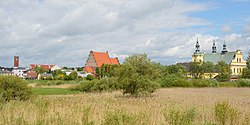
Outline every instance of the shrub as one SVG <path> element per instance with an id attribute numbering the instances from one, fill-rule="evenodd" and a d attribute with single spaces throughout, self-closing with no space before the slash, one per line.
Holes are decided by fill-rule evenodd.
<path id="1" fill-rule="evenodd" d="M 173 83 L 173 87 L 192 87 L 193 86 L 191 82 L 184 78 L 178 78 L 180 79 L 176 79 Z"/>
<path id="2" fill-rule="evenodd" d="M 228 102 L 224 101 L 226 102 L 217 103 L 215 106 L 215 112 L 216 122 L 217 120 L 218 124 L 223 125 L 230 124 L 234 125 L 235 124 L 240 124 L 238 123 L 239 115 L 238 111 L 231 106 L 230 106 Z"/>
<path id="3" fill-rule="evenodd" d="M 0 76 L 0 94 L 1 98 L 5 101 L 16 100 L 26 100 L 30 98 L 31 96 L 31 89 L 27 86 L 27 82 L 18 77 L 14 76 Z"/>
<path id="4" fill-rule="evenodd" d="M 162 74 L 160 69 L 157 64 L 156 64 L 149 59 L 146 54 L 141 54 L 137 55 L 134 55 L 129 57 L 125 59 L 124 64 L 119 67 L 116 72 L 117 73 L 118 81 L 122 85 L 121 88 L 122 89 L 124 94 L 128 93 L 132 95 L 141 95 L 150 94 L 156 91 L 156 90 L 159 86 L 158 80 L 161 76 Z"/>
<path id="5" fill-rule="evenodd" d="M 91 92 L 92 91 L 91 87 L 92 88 L 96 82 L 96 80 L 91 80 L 93 81 L 87 81 L 80 83 L 80 85 L 75 86 L 72 88 L 71 89 L 71 90 L 76 91 L 87 92 Z"/>
<path id="6" fill-rule="evenodd" d="M 165 87 L 163 88 L 168 87 L 173 87 L 175 80 L 179 79 L 181 77 L 179 77 L 175 75 L 167 75 L 167 76 L 162 78 L 160 81 L 160 83 L 161 87 Z"/>
<path id="7" fill-rule="evenodd" d="M 109 91 L 118 90 L 120 87 L 117 81 L 117 78 L 111 77 L 113 78 L 105 78 L 98 80 L 97 79 L 90 81 L 86 81 L 79 84 L 81 85 L 78 85 L 73 88 L 70 89 L 72 90 L 84 92 L 94 92 Z"/>
<path id="8" fill-rule="evenodd" d="M 171 125 L 190 125 L 194 122 L 196 113 L 194 108 L 191 108 L 186 110 L 180 109 L 170 109 L 169 111 L 165 112 L 164 116 L 167 123 Z"/>
<path id="9" fill-rule="evenodd" d="M 195 79 L 191 80 L 191 81 L 194 87 L 215 87 L 219 86 L 219 85 L 218 81 L 214 80 L 206 79 Z"/>
<path id="10" fill-rule="evenodd" d="M 236 82 L 236 83 L 238 87 L 250 87 L 250 79 L 241 79 Z"/>
<path id="11" fill-rule="evenodd" d="M 86 80 L 90 80 L 88 81 L 94 80 L 94 76 L 89 74 L 88 74 L 86 78 Z"/>
<path id="12" fill-rule="evenodd" d="M 124 111 L 120 110 L 118 110 L 114 112 L 108 112 L 104 118 L 104 120 L 102 124 L 103 125 L 140 125 L 138 124 L 143 125 L 147 124 L 148 120 L 148 117 L 145 115 L 141 113 L 137 114 L 129 114 Z"/>

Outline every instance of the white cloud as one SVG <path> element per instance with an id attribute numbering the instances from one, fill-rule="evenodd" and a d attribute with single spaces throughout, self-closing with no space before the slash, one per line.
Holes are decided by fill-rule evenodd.
<path id="1" fill-rule="evenodd" d="M 211 7 L 209 4 L 195 3 L 182 0 L 177 1 L 163 0 L 141 0 L 131 1 L 117 0 L 113 1 L 107 0 L 94 0 L 90 1 L 86 0 L 76 0 L 72 1 L 64 0 L 39 0 L 37 1 L 23 0 L 18 2 L 14 1 L 1 1 L 0 8 L 0 18 L 5 20 L 0 20 L 0 35 L 1 39 L 0 44 L 0 65 L 8 66 L 12 66 L 12 58 L 16 52 L 20 55 L 22 65 L 27 66 L 31 63 L 55 63 L 61 66 L 83 66 L 90 50 L 99 51 L 108 51 L 112 57 L 118 56 L 122 62 L 126 56 L 137 53 L 147 53 L 153 60 L 162 62 L 164 64 L 169 64 L 182 60 L 190 59 L 194 49 L 194 45 L 196 40 L 196 36 L 199 36 L 203 51 L 210 51 L 212 39 L 218 39 L 218 37 L 210 35 L 198 34 L 192 31 L 184 32 L 175 30 L 179 28 L 189 28 L 195 26 L 201 26 L 210 24 L 210 22 L 200 18 L 191 17 L 188 13 L 207 10 Z M 226 40 L 234 40 L 233 35 Z"/>

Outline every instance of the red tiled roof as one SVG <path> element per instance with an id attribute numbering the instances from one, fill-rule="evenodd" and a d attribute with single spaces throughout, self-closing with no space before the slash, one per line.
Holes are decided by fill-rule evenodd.
<path id="1" fill-rule="evenodd" d="M 119 61 L 118 58 L 110 58 L 111 64 L 114 64 L 119 65 Z"/>
<path id="2" fill-rule="evenodd" d="M 84 68 L 86 72 L 94 74 L 94 71 L 92 67 L 86 67 Z"/>
<path id="3" fill-rule="evenodd" d="M 111 63 L 108 53 L 102 52 L 93 52 L 93 53 L 97 66 L 100 67 L 103 65 L 101 64 L 111 64 Z"/>
<path id="4" fill-rule="evenodd" d="M 30 69 L 34 69 L 36 66 L 41 67 L 45 69 L 51 70 L 50 69 L 55 66 L 54 64 L 50 65 L 40 64 L 30 64 Z"/>

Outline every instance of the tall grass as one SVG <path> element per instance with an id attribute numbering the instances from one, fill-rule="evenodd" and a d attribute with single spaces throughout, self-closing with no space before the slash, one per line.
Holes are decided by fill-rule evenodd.
<path id="1" fill-rule="evenodd" d="M 0 125 L 56 125 L 83 125 L 81 124 L 90 125 L 120 125 L 150 125 L 155 124 L 186 125 L 193 124 L 197 125 L 230 124 L 249 125 L 250 121 L 250 102 L 249 98 L 250 94 L 249 88 L 219 88 L 215 89 L 211 88 L 201 88 L 197 89 L 191 88 L 171 88 L 169 89 L 163 89 L 157 92 L 152 97 L 130 97 L 128 96 L 124 97 L 121 92 L 103 93 L 89 93 L 74 95 L 61 95 L 37 96 L 27 101 L 11 101 L 7 103 L 0 103 Z M 229 100 L 225 102 L 222 100 Z"/>

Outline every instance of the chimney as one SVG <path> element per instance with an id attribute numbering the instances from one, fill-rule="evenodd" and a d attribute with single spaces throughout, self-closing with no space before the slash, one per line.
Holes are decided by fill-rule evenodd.
<path id="1" fill-rule="evenodd" d="M 105 52 L 108 53 L 108 51 Z"/>
<path id="2" fill-rule="evenodd" d="M 19 67 L 19 56 L 14 56 L 14 67 Z"/>

